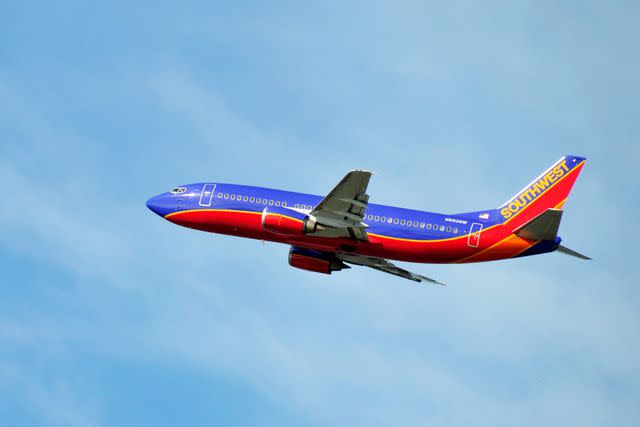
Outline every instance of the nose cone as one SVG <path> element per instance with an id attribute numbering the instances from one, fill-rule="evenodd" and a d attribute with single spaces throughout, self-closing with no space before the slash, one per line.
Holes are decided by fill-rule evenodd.
<path id="1" fill-rule="evenodd" d="M 174 196 L 173 198 L 171 194 L 165 193 L 152 197 L 147 200 L 146 205 L 149 209 L 158 215 L 164 217 L 168 214 L 176 211 L 178 206 Z"/>
<path id="2" fill-rule="evenodd" d="M 159 214 L 160 208 L 159 198 L 158 196 L 154 196 L 154 197 L 149 198 L 146 203 L 146 206 L 152 211 L 157 214 Z"/>

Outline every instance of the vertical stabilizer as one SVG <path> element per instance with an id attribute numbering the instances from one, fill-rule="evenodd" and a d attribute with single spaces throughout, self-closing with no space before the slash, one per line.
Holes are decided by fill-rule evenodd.
<path id="1" fill-rule="evenodd" d="M 584 165 L 586 158 L 569 155 L 563 157 L 525 187 L 513 197 L 497 209 L 505 224 L 509 224 L 515 230 L 521 227 L 540 215 L 550 209 L 561 210 L 574 184 Z"/>

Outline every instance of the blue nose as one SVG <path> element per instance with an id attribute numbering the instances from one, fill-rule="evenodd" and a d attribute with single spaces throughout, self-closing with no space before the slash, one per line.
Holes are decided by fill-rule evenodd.
<path id="1" fill-rule="evenodd" d="M 149 209 L 158 215 L 164 217 L 168 214 L 176 211 L 178 207 L 177 202 L 173 196 L 169 194 L 165 193 L 160 195 L 154 196 L 147 200 L 146 205 Z"/>
<path id="2" fill-rule="evenodd" d="M 152 211 L 157 214 L 159 214 L 160 206 L 161 206 L 158 199 L 158 195 L 153 197 L 149 198 L 146 203 L 146 206 Z"/>

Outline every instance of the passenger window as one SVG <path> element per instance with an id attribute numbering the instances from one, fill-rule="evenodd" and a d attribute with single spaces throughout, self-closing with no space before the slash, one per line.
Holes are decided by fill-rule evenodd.
<path id="1" fill-rule="evenodd" d="M 414 221 L 413 224 L 414 227 L 418 227 L 418 221 Z"/>
<path id="2" fill-rule="evenodd" d="M 445 230 L 445 226 L 443 225 L 441 225 L 439 229 L 440 232 L 441 230 L 441 232 Z"/>
<path id="3" fill-rule="evenodd" d="M 450 233 L 452 228 L 451 226 L 447 226 L 446 229 L 447 232 Z"/>
<path id="4" fill-rule="evenodd" d="M 244 202 L 248 201 L 248 196 L 244 196 L 243 199 Z"/>
<path id="5" fill-rule="evenodd" d="M 272 206 L 273 204 L 274 206 L 274 201 L 273 200 L 269 200 L 268 204 Z"/>
<path id="6" fill-rule="evenodd" d="M 280 201 L 276 201 L 275 204 L 275 206 L 280 206 Z"/>
<path id="7" fill-rule="evenodd" d="M 229 198 L 229 194 L 227 193 L 224 194 L 224 199 L 228 199 Z"/>
<path id="8" fill-rule="evenodd" d="M 457 234 L 459 230 L 457 229 L 459 228 L 455 227 L 453 229 L 453 233 L 456 234 Z"/>
<path id="9" fill-rule="evenodd" d="M 249 201 L 252 203 L 254 203 L 255 199 L 255 197 L 250 197 Z"/>
<path id="10" fill-rule="evenodd" d="M 424 229 L 426 224 L 423 222 L 422 221 L 419 225 L 420 228 Z"/>
<path id="11" fill-rule="evenodd" d="M 218 192 L 220 193 L 218 193 L 218 198 L 222 198 L 223 197 L 223 193 Z"/>
<path id="12" fill-rule="evenodd" d="M 400 221 L 401 226 L 402 225 L 405 225 L 406 221 L 404 219 Z"/>
<path id="13" fill-rule="evenodd" d="M 296 203 L 294 206 L 294 208 L 299 208 L 299 204 Z"/>
<path id="14" fill-rule="evenodd" d="M 399 219 L 395 218 L 394 220 L 393 218 L 393 223 L 396 224 L 400 223 L 399 222 Z"/>
<path id="15" fill-rule="evenodd" d="M 428 223 L 427 225 L 426 223 L 426 228 L 430 230 L 432 228 L 432 224 Z"/>
<path id="16" fill-rule="evenodd" d="M 375 217 L 374 215 L 374 221 L 379 221 L 380 219 L 380 217 L 376 215 Z"/>
<path id="17" fill-rule="evenodd" d="M 287 203 L 283 201 L 281 205 L 284 207 L 288 206 L 287 205 Z"/>

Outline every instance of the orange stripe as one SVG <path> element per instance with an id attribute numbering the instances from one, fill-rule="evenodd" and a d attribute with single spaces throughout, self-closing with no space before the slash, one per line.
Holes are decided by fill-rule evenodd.
<path id="1" fill-rule="evenodd" d="M 515 235 L 511 234 L 506 237 L 502 239 L 490 246 L 476 253 L 460 259 L 453 261 L 453 263 L 460 263 L 479 256 L 484 253 L 494 248 L 514 236 Z"/>

